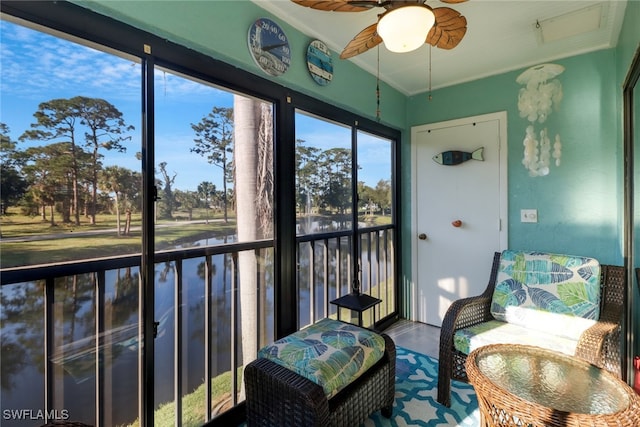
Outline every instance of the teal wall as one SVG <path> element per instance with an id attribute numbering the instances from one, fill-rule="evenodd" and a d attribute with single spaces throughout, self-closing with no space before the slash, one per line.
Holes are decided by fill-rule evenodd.
<path id="1" fill-rule="evenodd" d="M 633 0 L 628 3 L 625 15 L 625 19 L 617 47 L 617 77 L 618 87 L 622 87 L 627 76 L 628 71 L 636 51 L 640 48 L 640 0 Z M 633 260 L 634 267 L 640 267 L 640 229 L 638 225 L 640 221 L 640 85 L 637 85 L 634 92 L 635 124 L 635 188 L 635 219 L 634 223 L 635 237 L 635 256 Z M 633 355 L 640 355 L 640 296 L 639 287 L 634 277 L 632 282 L 636 284 L 631 308 L 634 315 L 632 320 L 634 328 L 635 346 Z M 623 120 L 621 116 L 618 121 L 622 124 Z"/>
<path id="2" fill-rule="evenodd" d="M 509 247 L 513 249 L 528 249 L 594 256 L 603 262 L 619 264 L 623 261 L 620 234 L 619 207 L 622 203 L 623 189 L 619 176 L 622 145 L 619 137 L 616 112 L 615 73 L 615 49 L 609 49 L 556 61 L 566 69 L 558 78 L 563 86 L 564 97 L 557 110 L 552 112 L 544 124 L 553 136 L 558 132 L 562 141 L 562 155 L 560 167 L 551 166 L 550 175 L 532 178 L 521 163 L 525 130 L 530 122 L 520 117 L 517 105 L 519 86 L 515 79 L 524 69 L 434 91 L 431 102 L 422 94 L 408 99 L 407 125 L 412 126 L 505 110 L 507 115 L 508 166 Z M 539 223 L 520 223 L 520 209 L 533 208 L 538 209 Z M 537 124 L 535 129 L 541 129 L 543 125 Z M 407 146 L 404 155 L 409 155 Z"/>
<path id="3" fill-rule="evenodd" d="M 376 119 L 376 78 L 348 61 L 339 60 L 339 52 L 333 52 L 334 64 L 334 78 L 328 86 L 319 86 L 310 77 L 306 63 L 306 48 L 313 39 L 301 33 L 288 24 L 247 0 L 223 1 L 195 1 L 185 0 L 175 1 L 103 0 L 94 1 L 76 0 L 75 3 L 116 19 L 176 43 L 196 50 L 292 89 L 372 119 Z M 286 73 L 277 77 L 268 76 L 258 68 L 251 56 L 248 47 L 247 36 L 250 25 L 261 17 L 270 18 L 281 26 L 288 38 L 291 50 L 292 64 Z M 401 130 L 405 123 L 405 95 L 381 82 L 381 123 Z"/>
<path id="4" fill-rule="evenodd" d="M 507 114 L 508 163 L 509 247 L 513 249 L 532 249 L 594 256 L 604 263 L 623 265 L 624 222 L 624 165 L 622 125 L 622 86 L 634 55 L 640 44 L 640 0 L 629 0 L 622 29 L 617 47 L 555 61 L 566 69 L 558 78 L 562 82 L 564 97 L 559 108 L 551 114 L 546 124 L 551 132 L 560 134 L 563 146 L 562 163 L 559 168 L 552 167 L 549 176 L 532 178 L 521 164 L 524 133 L 528 122 L 520 117 L 517 107 L 518 86 L 514 79 L 527 68 L 434 91 L 430 101 L 424 93 L 407 99 L 407 131 L 413 126 L 505 110 Z M 405 239 L 403 247 L 403 288 L 408 289 L 411 282 L 411 248 L 409 239 Z M 640 354 L 640 296 L 636 287 L 632 325 L 634 331 L 636 354 Z M 538 208 L 539 223 L 520 223 L 519 213 L 522 208 Z M 403 198 L 411 201 L 411 170 L 409 161 L 403 171 Z M 402 155 L 405 160 L 411 158 L 410 132 L 406 132 Z M 405 209 L 403 236 L 410 236 L 411 210 Z M 640 261 L 640 243 L 636 248 L 636 259 Z M 640 124 L 640 119 L 636 118 L 636 132 Z M 640 87 L 636 92 L 640 99 Z"/>

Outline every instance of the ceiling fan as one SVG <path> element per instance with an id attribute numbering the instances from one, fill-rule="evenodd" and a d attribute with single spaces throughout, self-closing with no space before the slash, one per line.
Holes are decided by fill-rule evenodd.
<path id="1" fill-rule="evenodd" d="M 457 11 L 448 7 L 432 8 L 425 4 L 426 0 L 290 0 L 299 5 L 325 11 L 350 12 L 366 11 L 376 7 L 381 7 L 387 10 L 378 15 L 378 21 L 364 29 L 351 40 L 341 53 L 340 58 L 344 59 L 352 57 L 367 51 L 383 42 L 388 49 L 393 52 L 408 52 L 416 49 L 425 43 L 444 49 L 451 49 L 458 45 L 466 33 L 467 25 L 466 18 Z M 439 0 L 449 4 L 461 3 L 468 0 Z"/>

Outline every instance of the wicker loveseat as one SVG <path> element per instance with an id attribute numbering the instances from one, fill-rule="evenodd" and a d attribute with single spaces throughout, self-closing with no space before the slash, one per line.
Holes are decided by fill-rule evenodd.
<path id="1" fill-rule="evenodd" d="M 271 427 L 294 426 L 317 427 L 348 427 L 360 425 L 374 412 L 378 410 L 387 418 L 391 418 L 395 392 L 395 375 L 396 349 L 393 340 L 385 334 L 374 334 L 379 348 L 382 352 L 381 357 L 355 379 L 348 381 L 334 393 L 328 393 L 326 382 L 317 383 L 306 376 L 307 365 L 319 364 L 315 352 L 320 346 L 324 352 L 324 343 L 315 336 L 306 336 L 303 329 L 260 350 L 258 358 L 245 367 L 247 427 Z M 355 342 L 362 344 L 364 340 L 357 330 L 371 331 L 334 320 L 326 319 L 330 326 L 331 332 L 339 331 L 329 338 L 349 353 L 346 359 L 367 359 L 369 355 L 361 356 L 346 336 L 351 332 L 355 333 Z M 306 354 L 307 359 L 285 368 L 282 363 L 288 364 L 280 357 L 294 352 Z M 339 372 L 353 373 L 348 367 Z"/>
<path id="2" fill-rule="evenodd" d="M 532 304 L 528 309 L 516 308 L 514 317 L 521 321 L 532 315 L 530 329 L 520 323 L 521 333 L 514 337 L 515 343 L 535 345 L 577 356 L 620 377 L 621 373 L 621 351 L 620 340 L 625 280 L 625 268 L 620 266 L 601 265 L 591 258 L 533 252 L 505 251 L 494 255 L 488 286 L 481 295 L 455 301 L 445 314 L 440 335 L 438 389 L 437 401 L 446 406 L 450 406 L 450 388 L 452 379 L 468 382 L 465 366 L 466 357 L 473 348 L 465 347 L 464 340 L 476 333 L 489 330 L 488 339 L 496 339 L 495 343 L 514 343 L 494 332 L 503 328 L 507 332 L 514 327 L 509 321 L 510 308 L 504 305 L 525 303 L 525 299 Z M 541 279 L 529 271 L 512 271 L 523 269 L 525 265 L 545 268 L 549 270 L 546 274 L 550 282 L 563 281 L 563 275 L 571 277 L 564 285 L 565 300 L 582 310 L 577 315 L 569 311 L 566 304 L 553 298 L 545 289 L 546 283 L 539 283 Z M 557 323 L 561 312 L 568 321 L 577 321 L 583 329 L 563 326 Z M 578 332 L 572 347 L 571 340 L 559 336 L 568 333 L 567 329 Z M 473 342 L 474 336 L 471 341 L 475 347 L 490 344 L 485 336 Z M 588 299 L 583 294 L 596 295 L 597 301 L 590 304 L 577 300 Z M 584 286 L 592 285 L 588 292 L 582 287 L 575 284 L 574 279 L 577 283 L 584 279 Z M 539 316 L 550 315 L 551 322 L 540 322 Z M 532 280 L 537 283 L 530 285 L 526 280 Z M 584 262 L 584 268 L 574 266 Z M 561 344 L 555 343 L 555 339 L 561 340 Z M 589 277 L 597 273 L 600 277 Z M 579 318 L 583 315 L 591 319 Z"/>

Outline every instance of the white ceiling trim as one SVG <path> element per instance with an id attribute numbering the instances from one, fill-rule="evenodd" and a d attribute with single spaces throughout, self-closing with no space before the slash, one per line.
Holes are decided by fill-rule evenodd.
<path id="1" fill-rule="evenodd" d="M 436 48 L 431 48 L 431 86 L 433 90 L 529 67 L 534 65 L 616 46 L 624 16 L 627 0 L 470 0 L 464 3 L 448 5 L 435 0 L 427 0 L 427 4 L 433 7 L 450 7 L 461 12 L 467 18 L 468 28 L 466 36 L 456 48 L 448 51 Z M 377 8 L 364 12 L 325 12 L 299 6 L 288 0 L 251 0 L 256 4 L 312 39 L 322 40 L 334 53 L 336 60 L 344 47 L 361 30 L 377 21 L 377 15 L 385 9 Z M 424 46 L 412 52 L 399 54 L 389 52 L 382 44 L 379 49 L 380 62 L 379 67 L 380 79 L 403 94 L 411 96 L 427 92 L 429 87 L 429 45 Z M 599 4 L 603 5 L 602 23 L 599 29 L 541 45 L 536 23 Z M 348 60 L 374 76 L 378 69 L 378 47 Z"/>

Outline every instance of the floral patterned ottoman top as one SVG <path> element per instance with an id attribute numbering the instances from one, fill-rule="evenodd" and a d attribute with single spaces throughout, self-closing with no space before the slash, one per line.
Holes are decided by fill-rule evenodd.
<path id="1" fill-rule="evenodd" d="M 385 350 L 385 342 L 382 336 L 372 331 L 360 327 L 336 320 L 325 318 L 301 330 L 260 349 L 258 353 L 258 357 L 269 359 L 278 364 L 289 369 L 321 386 L 329 399 L 356 379 L 382 358 Z"/>

